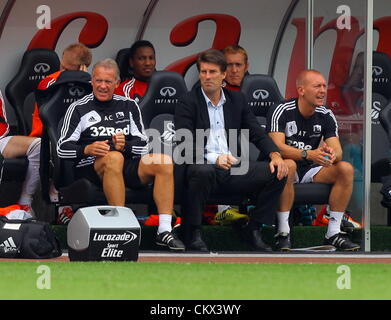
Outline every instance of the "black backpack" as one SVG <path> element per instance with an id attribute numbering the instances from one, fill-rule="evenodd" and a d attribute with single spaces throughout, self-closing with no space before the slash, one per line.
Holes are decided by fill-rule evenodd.
<path id="1" fill-rule="evenodd" d="M 14 258 L 37 259 L 45 259 L 59 257 L 62 253 L 59 241 L 54 231 L 48 223 L 39 221 L 33 219 L 21 220 L 10 220 L 5 217 L 0 217 L 0 258 Z"/>

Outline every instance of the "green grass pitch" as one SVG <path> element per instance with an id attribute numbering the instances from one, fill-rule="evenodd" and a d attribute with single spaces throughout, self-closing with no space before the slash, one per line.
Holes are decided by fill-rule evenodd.
<path id="1" fill-rule="evenodd" d="M 308 299 L 391 299 L 391 269 L 389 265 L 375 264 L 349 264 L 343 273 L 338 273 L 339 264 L 233 264 L 211 263 L 192 263 L 104 262 L 76 262 L 72 263 L 50 262 L 46 263 L 42 262 L 1 262 L 0 299 L 88 299 L 183 300 L 193 300 L 198 299 L 217 300 Z"/>

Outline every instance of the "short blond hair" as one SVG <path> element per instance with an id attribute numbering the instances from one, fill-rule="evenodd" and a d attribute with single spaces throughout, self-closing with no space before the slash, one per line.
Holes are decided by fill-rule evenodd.
<path id="1" fill-rule="evenodd" d="M 248 55 L 246 50 L 242 47 L 240 45 L 234 44 L 235 45 L 230 45 L 223 49 L 223 54 L 235 54 L 239 53 L 243 55 L 246 65 L 248 62 Z"/>
<path id="2" fill-rule="evenodd" d="M 66 62 L 72 65 L 80 65 L 78 66 L 84 65 L 87 67 L 89 67 L 92 61 L 92 55 L 91 51 L 88 47 L 81 43 L 73 43 L 65 48 L 63 52 L 63 58 L 66 57 Z"/>

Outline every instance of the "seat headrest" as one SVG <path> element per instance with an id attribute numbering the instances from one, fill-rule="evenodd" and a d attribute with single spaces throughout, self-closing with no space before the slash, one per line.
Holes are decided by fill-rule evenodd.
<path id="1" fill-rule="evenodd" d="M 154 116 L 165 113 L 171 114 L 175 114 L 175 108 L 178 102 L 178 98 L 187 92 L 187 86 L 182 76 L 176 72 L 170 71 L 155 71 L 152 76 L 146 93 L 139 104 L 145 126 L 148 128 L 150 123 Z"/>
<path id="2" fill-rule="evenodd" d="M 58 57 L 55 51 L 47 49 L 33 49 L 25 52 L 22 59 L 20 67 L 15 76 L 8 84 L 6 90 L 6 94 L 17 100 L 20 98 L 20 93 L 24 96 L 35 90 L 39 82 L 46 77 L 46 76 L 59 70 L 60 62 Z"/>
<path id="3" fill-rule="evenodd" d="M 126 48 L 119 50 L 117 54 L 115 59 L 117 63 L 120 70 L 120 75 L 121 81 L 123 81 L 132 77 L 132 71 L 129 65 L 129 58 L 130 48 Z"/>
<path id="4" fill-rule="evenodd" d="M 9 102 L 16 112 L 18 116 L 23 114 L 23 105 L 26 97 L 36 89 L 38 85 L 38 83 L 48 75 L 59 70 L 60 66 L 60 61 L 55 51 L 47 49 L 33 49 L 25 52 L 22 59 L 19 69 L 14 77 L 7 85 L 5 91 L 6 96 Z M 25 128 L 25 124 L 23 122 L 18 124 L 24 128 Z"/>
<path id="5" fill-rule="evenodd" d="M 381 94 L 387 98 L 387 99 L 391 99 L 391 61 L 390 57 L 386 54 L 382 52 L 373 52 L 373 56 L 372 77 L 373 81 L 372 82 L 372 91 Z"/>
<path id="6" fill-rule="evenodd" d="M 64 116 L 67 109 L 71 104 L 89 94 L 92 92 L 92 85 L 86 80 L 90 77 L 88 73 L 81 71 L 65 71 L 62 80 L 59 76 L 59 83 L 54 84 L 50 90 L 44 90 L 47 92 L 42 92 L 43 96 L 39 98 L 43 101 L 39 109 L 39 115 L 45 127 L 54 132 L 57 132 L 59 120 Z M 78 74 L 81 78 L 76 78 Z"/>
<path id="7" fill-rule="evenodd" d="M 92 91 L 91 81 L 91 77 L 89 73 L 82 71 L 74 71 L 69 70 L 61 72 L 56 82 L 47 89 L 43 90 L 35 89 L 35 95 L 38 106 L 42 105 L 51 99 L 59 87 L 65 87 L 68 89 L 63 91 L 63 100 L 69 102 L 69 104 L 79 99 Z"/>
<path id="8" fill-rule="evenodd" d="M 256 116 L 266 116 L 267 112 L 269 108 L 276 104 L 281 103 L 284 99 L 280 92 L 275 80 L 271 76 L 260 74 L 253 74 L 245 76 L 241 87 L 241 91 L 245 96 L 248 104 L 250 108 Z"/>

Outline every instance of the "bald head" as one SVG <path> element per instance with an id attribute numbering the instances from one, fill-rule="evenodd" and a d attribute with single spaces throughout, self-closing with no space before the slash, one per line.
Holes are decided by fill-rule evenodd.
<path id="1" fill-rule="evenodd" d="M 322 74 L 316 70 L 302 70 L 299 74 L 296 80 L 296 86 L 298 95 L 298 99 L 299 107 L 302 111 L 305 109 L 311 110 L 318 106 L 324 105 L 326 97 L 327 91 L 327 86 L 326 81 Z"/>
<path id="2" fill-rule="evenodd" d="M 306 85 L 310 79 L 314 76 L 322 77 L 323 79 L 323 75 L 318 71 L 313 69 L 306 69 L 308 70 L 304 70 L 299 73 L 296 79 L 296 88 L 298 88 L 300 86 Z"/>

